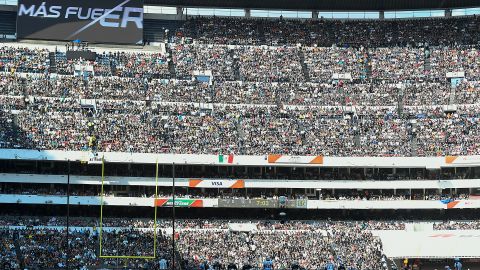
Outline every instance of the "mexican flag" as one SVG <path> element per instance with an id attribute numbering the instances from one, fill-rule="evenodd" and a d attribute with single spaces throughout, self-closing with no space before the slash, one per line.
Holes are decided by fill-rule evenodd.
<path id="1" fill-rule="evenodd" d="M 234 155 L 232 154 L 228 154 L 230 155 L 219 155 L 218 158 L 219 163 L 227 163 L 232 164 L 234 159 Z"/>

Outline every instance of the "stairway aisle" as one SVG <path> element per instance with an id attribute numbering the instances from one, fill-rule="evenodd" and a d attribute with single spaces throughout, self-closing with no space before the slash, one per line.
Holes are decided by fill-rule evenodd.
<path id="1" fill-rule="evenodd" d="M 49 59 L 50 63 L 49 72 L 51 73 L 55 73 L 57 72 L 56 67 L 56 53 L 54 52 L 50 52 L 49 55 Z"/>
<path id="2" fill-rule="evenodd" d="M 310 82 L 310 76 L 308 70 L 308 68 L 305 62 L 305 57 L 303 52 L 300 48 L 299 52 L 299 56 L 302 69 L 302 72 L 304 76 L 306 82 Z"/>
<path id="3" fill-rule="evenodd" d="M 166 44 L 165 48 L 167 57 L 168 59 L 168 68 L 170 75 L 170 77 L 171 79 L 176 78 L 176 69 L 175 64 L 173 60 L 173 54 L 171 48 L 169 44 Z"/>
<path id="4" fill-rule="evenodd" d="M 19 241 L 19 233 L 17 232 L 15 232 L 13 236 L 14 246 L 15 244 L 15 249 L 17 257 L 17 259 L 20 265 L 20 269 L 25 269 L 25 263 L 22 252 L 21 251 Z"/>
<path id="5" fill-rule="evenodd" d="M 229 51 L 229 53 L 232 60 L 233 58 L 233 66 L 234 78 L 236 81 L 240 81 L 241 80 L 240 67 L 239 60 L 237 56 L 235 54 L 233 49 Z"/>

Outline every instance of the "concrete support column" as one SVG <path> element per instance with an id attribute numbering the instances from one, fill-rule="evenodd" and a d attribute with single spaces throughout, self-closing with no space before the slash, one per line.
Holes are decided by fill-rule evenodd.
<path id="1" fill-rule="evenodd" d="M 183 15 L 183 7 L 176 7 L 177 15 Z"/>
<path id="2" fill-rule="evenodd" d="M 385 20 L 385 15 L 383 10 L 381 11 L 379 11 L 379 19 L 383 20 L 384 18 Z"/>
<path id="3" fill-rule="evenodd" d="M 245 16 L 246 18 L 250 18 L 251 16 L 251 9 L 247 8 L 243 11 L 245 11 Z"/>
<path id="4" fill-rule="evenodd" d="M 446 9 L 444 15 L 444 16 L 448 18 L 452 17 L 452 10 L 450 9 Z"/>
<path id="5" fill-rule="evenodd" d="M 312 19 L 318 19 L 319 13 L 318 11 L 312 11 Z"/>

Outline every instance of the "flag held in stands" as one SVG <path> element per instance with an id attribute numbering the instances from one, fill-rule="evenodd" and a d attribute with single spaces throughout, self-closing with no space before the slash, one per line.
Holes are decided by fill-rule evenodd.
<path id="1" fill-rule="evenodd" d="M 234 159 L 234 155 L 232 154 L 228 154 L 230 155 L 219 155 L 218 158 L 218 162 L 221 163 L 227 163 L 232 164 Z"/>

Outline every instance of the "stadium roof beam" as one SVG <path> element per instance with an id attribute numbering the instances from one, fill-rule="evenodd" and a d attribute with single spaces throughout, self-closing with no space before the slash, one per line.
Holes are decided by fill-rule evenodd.
<path id="1" fill-rule="evenodd" d="M 353 11 L 358 10 L 364 11 L 399 10 L 443 9 L 477 7 L 480 5 L 478 0 L 401 0 L 331 0 L 304 0 L 300 1 L 284 0 L 265 0 L 261 1 L 255 0 L 145 0 L 146 5 L 180 6 L 199 7 L 237 8 L 260 9 L 277 9 L 300 10 L 349 10 Z"/>

